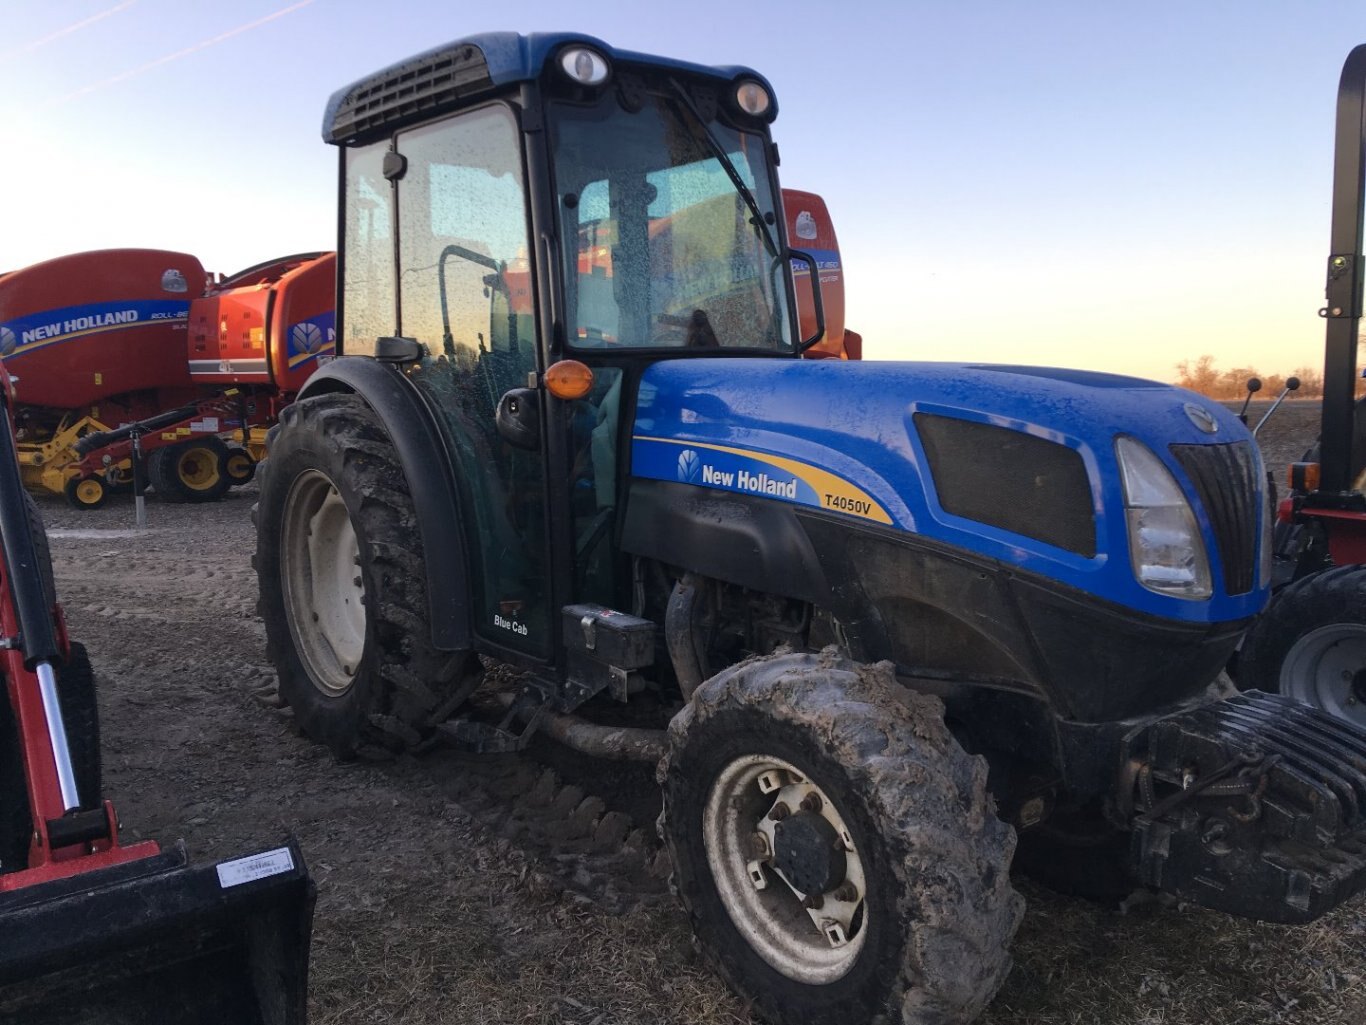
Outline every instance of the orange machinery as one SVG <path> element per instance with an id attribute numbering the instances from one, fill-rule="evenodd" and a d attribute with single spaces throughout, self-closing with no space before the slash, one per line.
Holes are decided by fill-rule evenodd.
<path id="1" fill-rule="evenodd" d="M 263 451 L 265 431 L 315 367 L 334 353 L 335 254 L 309 253 L 273 260 L 216 281 L 191 254 L 157 250 L 123 249 L 72 254 L 0 276 L 0 359 L 17 382 L 19 454 L 25 485 L 65 494 L 77 508 L 101 505 L 109 489 L 130 483 L 134 448 L 147 456 L 149 474 L 164 499 L 193 501 L 218 498 L 230 485 L 247 481 Z"/>

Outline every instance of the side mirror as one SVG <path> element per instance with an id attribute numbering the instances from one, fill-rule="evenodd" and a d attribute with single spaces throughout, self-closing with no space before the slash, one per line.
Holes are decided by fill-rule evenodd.
<path id="1" fill-rule="evenodd" d="M 538 450 L 540 443 L 540 417 L 539 404 L 535 390 L 527 388 L 518 388 L 507 391 L 499 401 L 495 416 L 496 431 L 503 439 L 516 448 L 528 451 Z"/>
<path id="2" fill-rule="evenodd" d="M 814 256 L 803 251 L 789 249 L 786 254 L 790 261 L 799 261 L 807 264 L 810 270 L 811 289 L 816 321 L 814 333 L 808 338 L 802 339 L 798 350 L 804 352 L 822 340 L 825 335 L 826 326 L 819 267 Z"/>

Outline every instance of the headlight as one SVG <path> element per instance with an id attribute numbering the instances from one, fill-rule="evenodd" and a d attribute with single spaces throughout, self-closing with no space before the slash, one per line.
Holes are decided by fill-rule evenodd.
<path id="1" fill-rule="evenodd" d="M 1193 510 L 1174 477 L 1153 452 L 1135 439 L 1121 436 L 1116 442 L 1115 449 L 1123 483 L 1132 570 L 1142 586 L 1155 592 L 1190 599 L 1208 598 L 1212 592 L 1210 566 Z"/>
<path id="2" fill-rule="evenodd" d="M 585 86 L 597 86 L 606 81 L 609 73 L 609 67 L 605 58 L 595 51 L 585 47 L 573 47 L 564 51 L 559 58 L 560 65 L 565 74 L 578 83 Z"/>
<path id="3" fill-rule="evenodd" d="M 758 82 L 751 79 L 747 79 L 738 83 L 735 89 L 735 102 L 740 109 L 751 116 L 762 117 L 771 107 L 771 98 L 767 90 Z"/>

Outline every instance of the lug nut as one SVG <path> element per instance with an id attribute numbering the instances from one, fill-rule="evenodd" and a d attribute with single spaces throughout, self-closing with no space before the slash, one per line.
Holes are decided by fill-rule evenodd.
<path id="1" fill-rule="evenodd" d="M 1227 833 L 1227 828 L 1226 824 L 1216 821 L 1211 824 L 1201 837 L 1202 843 L 1209 844 L 1223 838 Z"/>
<path id="2" fill-rule="evenodd" d="M 788 817 L 791 813 L 789 807 L 783 802 L 777 802 L 768 814 L 769 819 L 776 822 L 781 821 Z"/>
<path id="3" fill-rule="evenodd" d="M 812 791 L 806 795 L 800 803 L 801 810 L 816 813 L 820 812 L 822 807 L 822 801 L 819 795 Z"/>
<path id="4" fill-rule="evenodd" d="M 839 886 L 831 895 L 837 900 L 848 903 L 856 902 L 859 898 L 859 893 L 856 887 L 853 883 L 846 881 Z"/>
<path id="5" fill-rule="evenodd" d="M 769 853 L 769 846 L 767 838 L 764 833 L 756 831 L 751 837 L 750 843 L 752 856 L 761 859 L 767 857 Z"/>
<path id="6" fill-rule="evenodd" d="M 824 903 L 824 897 L 818 894 L 804 898 L 801 905 L 808 910 L 822 910 Z"/>

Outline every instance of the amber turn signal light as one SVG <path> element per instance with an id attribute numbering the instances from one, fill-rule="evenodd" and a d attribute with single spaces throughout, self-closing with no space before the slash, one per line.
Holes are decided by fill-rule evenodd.
<path id="1" fill-rule="evenodd" d="M 546 371 L 543 378 L 545 386 L 552 395 L 560 399 L 571 400 L 581 399 L 590 392 L 594 379 L 591 368 L 576 360 L 562 360 L 550 366 Z"/>
<path id="2" fill-rule="evenodd" d="M 1290 464 L 1288 474 L 1288 483 L 1291 490 L 1302 493 L 1308 493 L 1318 490 L 1320 483 L 1320 464 L 1312 462 L 1298 462 Z"/>

